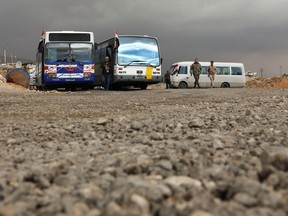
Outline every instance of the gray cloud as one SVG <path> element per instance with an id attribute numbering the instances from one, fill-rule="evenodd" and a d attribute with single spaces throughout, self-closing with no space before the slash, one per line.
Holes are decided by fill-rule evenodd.
<path id="1" fill-rule="evenodd" d="M 116 28 L 120 34 L 143 34 L 155 36 L 159 39 L 162 55 L 164 59 L 163 70 L 167 70 L 171 63 L 182 60 L 191 60 L 197 57 L 205 61 L 212 59 L 216 61 L 226 61 L 243 62 L 248 70 L 257 70 L 261 68 L 273 75 L 279 75 L 279 65 L 288 71 L 287 52 L 288 46 L 286 41 L 288 30 L 285 26 L 288 20 L 286 11 L 288 4 L 287 0 L 275 0 L 271 2 L 265 2 L 261 0 L 235 0 L 231 1 L 225 0 L 183 0 L 179 1 L 163 0 L 130 1 L 126 0 L 88 0 L 79 2 L 75 0 L 2 0 L 0 11 L 0 25 L 1 29 L 0 42 L 0 50 L 6 48 L 8 52 L 12 52 L 19 57 L 34 58 L 42 30 L 78 30 L 93 31 L 97 41 L 101 41 L 113 35 Z"/>

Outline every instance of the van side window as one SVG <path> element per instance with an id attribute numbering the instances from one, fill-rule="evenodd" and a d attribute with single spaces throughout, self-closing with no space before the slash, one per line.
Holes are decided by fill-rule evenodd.
<path id="1" fill-rule="evenodd" d="M 217 75 L 230 75 L 230 67 L 216 67 L 217 71 L 218 71 Z"/>
<path id="2" fill-rule="evenodd" d="M 178 74 L 187 74 L 187 67 L 185 66 L 181 66 L 180 65 Z"/>
<path id="3" fill-rule="evenodd" d="M 202 66 L 201 73 L 202 74 L 208 74 L 208 66 Z"/>
<path id="4" fill-rule="evenodd" d="M 231 67 L 232 73 L 232 75 L 242 75 L 242 71 L 241 67 Z"/>

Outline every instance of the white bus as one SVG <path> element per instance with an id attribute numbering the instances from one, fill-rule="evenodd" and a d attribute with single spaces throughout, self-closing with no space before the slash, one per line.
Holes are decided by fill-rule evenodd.
<path id="1" fill-rule="evenodd" d="M 245 77 L 245 72 L 244 65 L 241 63 L 216 62 L 215 62 L 213 63 L 217 70 L 217 74 L 215 75 L 215 79 L 214 86 L 223 88 L 238 87 L 244 87 L 246 82 Z M 194 86 L 194 77 L 190 75 L 190 67 L 193 63 L 193 61 L 184 61 L 175 63 L 170 67 L 170 71 L 171 87 L 178 88 L 190 88 Z M 211 62 L 198 62 L 201 64 L 202 68 L 199 81 L 200 86 L 205 88 L 210 87 L 210 80 L 208 76 L 208 69 Z"/>
<path id="2" fill-rule="evenodd" d="M 42 33 L 42 37 L 38 45 L 36 60 L 36 87 L 39 89 L 48 89 L 61 87 L 70 88 L 75 88 L 80 87 L 85 89 L 94 88 L 95 80 L 94 57 L 94 36 L 93 32 L 71 31 L 48 31 Z"/>
<path id="3" fill-rule="evenodd" d="M 102 86 L 102 73 L 101 66 L 104 62 L 106 55 L 111 59 L 111 68 L 113 68 L 113 72 L 111 76 L 110 88 L 115 89 L 124 86 L 132 86 L 137 88 L 146 89 L 149 84 L 161 83 L 161 61 L 159 45 L 157 38 L 148 36 L 130 35 L 117 35 L 117 42 L 115 44 L 116 36 L 97 44 L 97 47 L 95 53 L 95 58 L 96 82 L 98 86 Z"/>

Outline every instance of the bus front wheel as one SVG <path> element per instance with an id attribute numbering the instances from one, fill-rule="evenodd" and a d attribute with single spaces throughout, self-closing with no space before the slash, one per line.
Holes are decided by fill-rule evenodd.
<path id="1" fill-rule="evenodd" d="M 147 84 L 143 84 L 139 87 L 143 90 L 147 89 L 148 84 L 147 86 Z"/>

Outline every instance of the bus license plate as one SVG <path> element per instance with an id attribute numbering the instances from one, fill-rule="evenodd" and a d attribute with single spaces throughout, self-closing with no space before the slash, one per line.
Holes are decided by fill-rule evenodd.
<path id="1" fill-rule="evenodd" d="M 68 82 L 75 81 L 75 79 L 74 79 L 65 79 L 65 81 L 70 81 Z"/>

